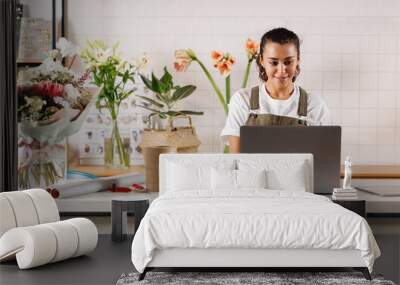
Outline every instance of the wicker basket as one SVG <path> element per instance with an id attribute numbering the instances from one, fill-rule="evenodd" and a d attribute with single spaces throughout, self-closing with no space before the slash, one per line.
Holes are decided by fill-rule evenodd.
<path id="1" fill-rule="evenodd" d="M 162 130 L 144 129 L 143 140 L 138 149 L 143 153 L 145 166 L 145 171 L 146 187 L 148 191 L 155 192 L 159 191 L 158 183 L 159 179 L 159 172 L 158 168 L 159 164 L 159 155 L 163 153 L 196 153 L 201 143 L 197 136 L 195 129 L 192 125 L 191 118 L 190 116 L 177 116 L 170 121 L 168 127 Z M 181 127 L 173 127 L 173 121 L 179 118 L 183 118 L 188 119 L 189 126 Z"/>

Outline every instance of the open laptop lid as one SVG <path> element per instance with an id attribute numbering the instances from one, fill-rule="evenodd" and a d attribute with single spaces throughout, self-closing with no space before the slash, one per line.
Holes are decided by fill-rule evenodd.
<path id="1" fill-rule="evenodd" d="M 341 148 L 341 126 L 309 126 L 305 127 L 293 126 L 242 126 L 240 130 L 240 153 L 312 153 L 314 157 L 314 193 L 321 194 L 332 193 L 334 188 L 340 187 L 340 170 Z"/>

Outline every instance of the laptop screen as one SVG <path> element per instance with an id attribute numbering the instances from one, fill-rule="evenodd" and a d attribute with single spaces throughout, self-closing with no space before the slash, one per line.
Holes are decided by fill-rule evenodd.
<path id="1" fill-rule="evenodd" d="M 314 157 L 314 193 L 321 194 L 327 194 L 332 192 L 334 188 L 340 187 L 340 170 L 341 148 L 341 126 L 309 126 L 305 127 L 293 126 L 243 126 L 240 130 L 240 153 L 312 153 Z"/>

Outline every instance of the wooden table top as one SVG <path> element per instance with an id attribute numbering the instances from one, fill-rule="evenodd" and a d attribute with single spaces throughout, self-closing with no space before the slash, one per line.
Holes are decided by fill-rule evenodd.
<path id="1" fill-rule="evenodd" d="M 104 177 L 118 175 L 132 173 L 140 173 L 144 174 L 144 165 L 135 165 L 128 168 L 115 168 L 103 166 L 95 166 L 75 165 L 71 165 L 67 168 L 74 170 L 89 173 L 99 177 Z"/>
<path id="2" fill-rule="evenodd" d="M 352 168 L 353 173 L 352 178 L 380 178 L 393 179 L 400 178 L 400 165 L 353 165 Z M 83 172 L 87 172 L 100 177 L 110 176 L 129 173 L 135 172 L 136 173 L 144 173 L 144 165 L 135 165 L 125 169 L 112 168 L 103 166 L 90 166 L 74 165 L 68 167 L 71 169 Z M 344 177 L 344 168 L 342 165 L 341 170 L 341 176 Z"/>
<path id="3" fill-rule="evenodd" d="M 371 178 L 369 179 L 375 178 L 382 179 L 386 178 L 387 179 L 391 179 L 400 178 L 400 165 L 353 165 L 352 168 L 352 178 Z M 341 177 L 345 176 L 344 175 L 344 166 L 342 166 L 341 169 Z"/>

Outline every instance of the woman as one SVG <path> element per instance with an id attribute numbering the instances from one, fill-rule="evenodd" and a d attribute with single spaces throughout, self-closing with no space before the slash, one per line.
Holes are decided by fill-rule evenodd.
<path id="1" fill-rule="evenodd" d="M 229 111 L 226 124 L 221 134 L 224 141 L 228 141 L 231 153 L 240 153 L 240 127 L 244 125 L 252 126 L 297 125 L 326 125 L 331 123 L 330 114 L 326 105 L 320 97 L 314 96 L 310 96 L 301 88 L 294 83 L 300 72 L 300 42 L 298 36 L 293 32 L 284 28 L 276 28 L 265 33 L 261 39 L 260 50 L 257 60 L 260 78 L 263 82 L 258 86 L 246 89 L 241 89 L 233 95 L 229 104 Z"/>

